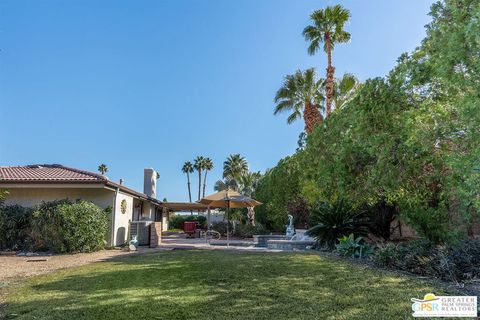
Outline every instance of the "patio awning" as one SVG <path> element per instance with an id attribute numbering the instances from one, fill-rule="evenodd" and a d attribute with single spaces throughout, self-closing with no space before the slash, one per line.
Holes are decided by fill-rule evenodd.
<path id="1" fill-rule="evenodd" d="M 202 204 L 198 203 L 182 202 L 162 202 L 161 206 L 165 207 L 171 211 L 189 211 L 194 210 L 199 211 L 197 210 L 206 211 L 208 207 L 209 206 Z"/>

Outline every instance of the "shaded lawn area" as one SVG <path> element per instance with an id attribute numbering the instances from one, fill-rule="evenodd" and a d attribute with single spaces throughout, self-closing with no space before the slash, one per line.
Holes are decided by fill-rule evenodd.
<path id="1" fill-rule="evenodd" d="M 429 292 L 439 294 L 445 291 L 411 278 L 400 277 L 390 273 L 334 260 L 310 253 L 269 253 L 222 251 L 166 251 L 147 255 L 129 256 L 106 262 L 100 262 L 33 278 L 19 286 L 10 288 L 7 298 L 6 319 L 179 319 L 412 319 L 410 297 L 422 297 Z"/>

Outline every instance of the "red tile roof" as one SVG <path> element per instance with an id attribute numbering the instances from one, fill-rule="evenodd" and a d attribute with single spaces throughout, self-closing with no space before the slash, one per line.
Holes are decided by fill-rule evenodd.
<path id="1" fill-rule="evenodd" d="M 65 167 L 61 165 L 54 164 L 52 165 L 39 165 L 17 166 L 0 166 L 0 182 L 106 182 L 107 178 L 99 174 L 94 173 L 82 170 Z"/>
<path id="2" fill-rule="evenodd" d="M 127 193 L 152 202 L 158 204 L 163 203 L 158 200 L 136 191 L 125 186 L 111 181 L 105 176 L 87 171 L 63 166 L 58 164 L 44 164 L 42 165 L 12 166 L 0 166 L 0 184 L 15 184 L 32 183 L 36 184 L 49 183 L 102 183 L 106 186 L 119 189 Z"/>

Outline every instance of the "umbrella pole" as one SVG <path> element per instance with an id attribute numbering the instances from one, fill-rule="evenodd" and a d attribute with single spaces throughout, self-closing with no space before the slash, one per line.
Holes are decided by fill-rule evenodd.
<path id="1" fill-rule="evenodd" d="M 227 247 L 229 247 L 229 214 L 228 216 L 229 210 L 229 202 L 228 202 L 226 214 L 227 216 Z"/>
<path id="2" fill-rule="evenodd" d="M 208 206 L 207 209 L 207 232 L 205 234 L 205 242 L 207 245 L 207 236 L 210 230 L 210 206 Z"/>

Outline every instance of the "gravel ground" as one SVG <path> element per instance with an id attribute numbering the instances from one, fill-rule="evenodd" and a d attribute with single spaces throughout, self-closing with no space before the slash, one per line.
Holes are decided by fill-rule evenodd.
<path id="1" fill-rule="evenodd" d="M 115 257 L 127 255 L 132 253 L 120 250 L 104 250 L 98 252 L 60 255 L 34 256 L 8 256 L 0 255 L 0 288 L 5 286 L 10 283 L 20 280 L 24 278 L 47 273 L 60 269 L 79 266 L 98 261 L 107 260 Z M 39 261 L 45 259 L 47 261 Z"/>

